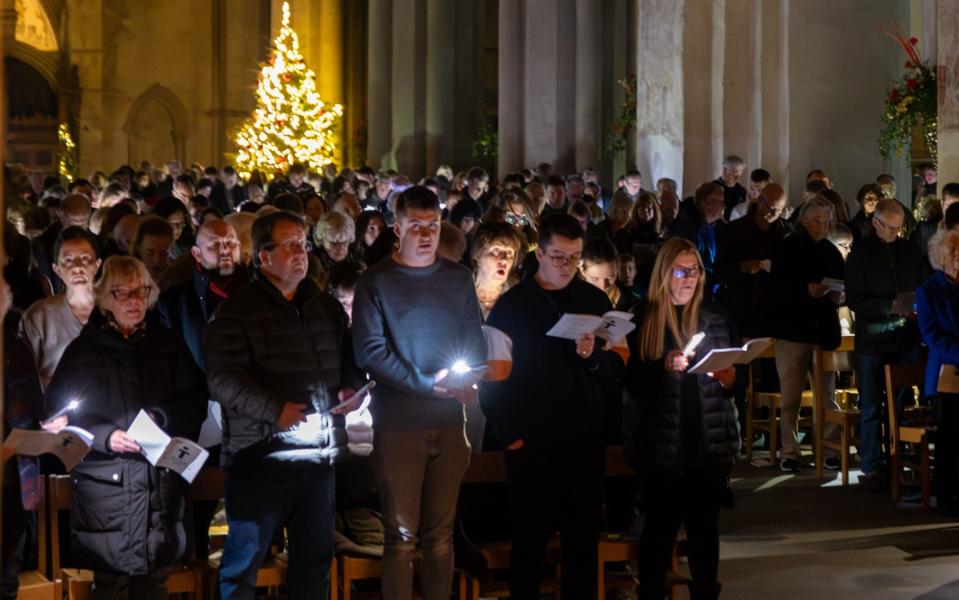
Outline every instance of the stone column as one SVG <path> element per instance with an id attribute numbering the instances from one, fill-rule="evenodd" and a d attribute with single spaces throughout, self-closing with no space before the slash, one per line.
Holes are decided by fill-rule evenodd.
<path id="1" fill-rule="evenodd" d="M 674 178 L 682 187 L 684 168 L 684 51 L 683 32 L 685 28 L 685 0 L 640 0 L 637 14 L 638 47 L 637 52 L 637 128 L 636 139 L 638 167 L 643 174 L 646 189 L 651 189 L 657 179 L 663 177 Z"/>
<path id="2" fill-rule="evenodd" d="M 523 43 L 523 25 L 525 9 L 524 3 L 516 0 L 499 0 L 498 45 L 498 173 L 503 174 L 522 168 L 525 160 L 523 144 L 524 132 L 524 104 L 523 83 L 525 76 L 525 61 L 522 53 Z"/>
<path id="3" fill-rule="evenodd" d="M 367 162 L 375 169 L 387 168 L 389 164 L 389 157 L 392 135 L 392 37 L 392 0 L 369 0 L 368 64 L 367 107 Z"/>
<path id="4" fill-rule="evenodd" d="M 602 129 L 600 117 L 601 113 L 601 41 L 602 23 L 601 4 L 595 0 L 576 0 L 576 46 L 575 67 L 576 73 L 575 88 L 575 168 L 578 173 L 588 167 L 597 168 L 601 157 Z"/>
<path id="5" fill-rule="evenodd" d="M 454 99 L 456 76 L 455 59 L 456 11 L 447 0 L 426 0 L 426 59 L 425 126 L 425 175 L 431 175 L 439 164 L 450 161 L 454 144 L 464 144 L 469 142 L 465 139 L 453 139 L 456 104 L 450 100 Z"/>
<path id="6" fill-rule="evenodd" d="M 938 56 L 937 60 L 939 93 L 938 98 L 938 167 L 940 186 L 948 182 L 959 180 L 959 0 L 939 0 L 937 4 L 938 26 L 937 36 Z"/>
<path id="7" fill-rule="evenodd" d="M 393 10 L 391 98 L 392 102 L 392 140 L 390 164 L 400 172 L 414 179 L 422 177 L 425 170 L 425 115 L 426 47 L 424 31 L 426 12 L 425 0 L 393 0 Z"/>
<path id="8" fill-rule="evenodd" d="M 103 64 L 104 60 L 103 33 L 103 0 L 91 0 L 83 3 L 72 3 L 67 6 L 67 24 L 70 59 L 77 68 L 81 97 L 80 110 L 76 135 L 78 140 L 80 173 L 88 173 L 103 168 L 104 120 L 104 85 Z"/>

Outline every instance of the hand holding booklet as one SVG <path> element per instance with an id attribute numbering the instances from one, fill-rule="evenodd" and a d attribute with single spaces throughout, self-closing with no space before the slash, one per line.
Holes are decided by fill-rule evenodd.
<path id="1" fill-rule="evenodd" d="M 613 342 L 621 339 L 635 329 L 636 325 L 632 321 L 633 314 L 617 311 L 610 311 L 602 316 L 566 313 L 560 319 L 547 333 L 547 336 L 573 340 L 579 340 L 582 336 L 590 333 L 600 338 Z"/>
<path id="2" fill-rule="evenodd" d="M 716 373 L 737 364 L 747 364 L 753 360 L 769 347 L 772 342 L 772 338 L 755 338 L 740 348 L 730 348 L 714 349 L 708 352 L 702 359 L 689 369 L 688 373 L 699 374 Z"/>
<path id="3" fill-rule="evenodd" d="M 67 471 L 71 470 L 84 459 L 90 450 L 95 436 L 88 431 L 75 426 L 67 426 L 56 434 L 41 430 L 14 429 L 4 443 L 4 449 L 18 455 L 36 457 L 42 454 L 52 454 L 59 458 Z"/>
<path id="4" fill-rule="evenodd" d="M 168 468 L 180 474 L 187 482 L 191 483 L 206 461 L 209 452 L 193 441 L 180 437 L 172 438 L 161 429 L 142 408 L 126 433 L 135 440 L 141 447 L 141 452 L 153 466 Z"/>

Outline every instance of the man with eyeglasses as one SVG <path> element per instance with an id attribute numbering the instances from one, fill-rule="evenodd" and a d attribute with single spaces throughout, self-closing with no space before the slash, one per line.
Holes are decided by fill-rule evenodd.
<path id="1" fill-rule="evenodd" d="M 335 408 L 351 397 L 362 382 L 348 346 L 348 319 L 340 304 L 306 276 L 310 249 L 305 222 L 296 214 L 280 211 L 257 218 L 250 230 L 256 267 L 251 283 L 223 300 L 206 329 L 203 340 L 204 362 L 210 393 L 223 409 L 223 438 L 221 462 L 226 472 L 224 493 L 229 531 L 220 568 L 220 594 L 223 599 L 254 598 L 256 574 L 279 529 L 285 526 L 289 542 L 288 595 L 292 598 L 325 598 L 332 555 L 334 480 L 333 463 L 346 455 L 346 435 L 342 413 L 359 405 Z M 211 268 L 222 269 L 237 256 L 213 245 L 197 248 L 197 256 L 209 255 Z M 233 239 L 216 236 L 221 242 Z"/>
<path id="2" fill-rule="evenodd" d="M 873 226 L 853 248 L 846 264 L 846 285 L 847 305 L 855 314 L 856 354 L 859 364 L 860 451 L 862 475 L 859 480 L 860 486 L 879 491 L 882 487 L 882 408 L 885 395 L 884 364 L 916 364 L 919 360 L 920 337 L 914 308 L 893 312 L 892 308 L 898 294 L 914 292 L 919 284 L 921 257 L 918 247 L 900 236 L 905 216 L 902 205 L 894 199 L 884 198 L 877 203 L 872 220 Z M 901 410 L 906 397 L 902 396 L 895 407 L 890 406 L 886 410 Z"/>
<path id="3" fill-rule="evenodd" d="M 545 218 L 538 232 L 539 248 L 534 252 L 538 265 L 535 273 L 507 291 L 495 304 L 486 323 L 512 340 L 512 369 L 506 381 L 484 383 L 480 391 L 480 400 L 493 433 L 506 450 L 506 464 L 509 489 L 512 537 L 510 560 L 510 598 L 537 599 L 549 540 L 559 530 L 563 542 L 562 595 L 567 598 L 592 598 L 595 587 L 601 499 L 604 487 L 604 378 L 609 377 L 603 367 L 603 347 L 590 333 L 575 341 L 546 335 L 564 314 L 603 315 L 613 307 L 604 292 L 576 277 L 585 235 L 577 220 L 568 214 Z"/>
<path id="4" fill-rule="evenodd" d="M 64 293 L 42 299 L 33 304 L 24 314 L 21 321 L 21 336 L 31 349 L 43 389 L 48 386 L 65 349 L 77 337 L 89 319 L 95 304 L 93 288 L 94 279 L 101 263 L 98 257 L 98 246 L 96 238 L 83 227 L 70 226 L 61 230 L 54 245 L 55 264 L 51 267 L 66 287 Z M 61 428 L 66 425 L 66 416 L 56 420 Z"/>
<path id="5" fill-rule="evenodd" d="M 378 383 L 372 394 L 371 410 L 374 422 L 373 463 L 385 520 L 385 541 L 381 582 L 384 600 L 411 599 L 413 584 L 413 562 L 419 547 L 420 591 L 425 600 L 448 600 L 453 576 L 453 525 L 460 484 L 469 464 L 470 448 L 465 435 L 464 405 L 476 401 L 476 385 L 487 357 L 478 301 L 469 269 L 436 255 L 441 229 L 439 199 L 428 188 L 415 185 L 397 197 L 395 231 L 399 246 L 390 257 L 373 264 L 361 277 L 355 291 L 353 309 L 353 338 L 357 361 Z"/>

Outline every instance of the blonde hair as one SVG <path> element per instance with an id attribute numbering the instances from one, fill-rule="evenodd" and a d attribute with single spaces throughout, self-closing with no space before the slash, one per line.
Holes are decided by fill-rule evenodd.
<path id="1" fill-rule="evenodd" d="M 668 329 L 679 348 L 695 334 L 698 324 L 699 312 L 703 297 L 704 280 L 705 274 L 702 259 L 695 246 L 689 241 L 683 238 L 671 238 L 662 245 L 654 263 L 648 292 L 649 298 L 638 333 L 638 346 L 641 360 L 657 360 L 662 357 L 664 350 L 665 333 Z M 672 278 L 672 266 L 676 259 L 683 254 L 695 254 L 700 270 L 700 274 L 693 297 L 683 312 L 681 323 L 670 297 L 670 282 Z"/>
<path id="2" fill-rule="evenodd" d="M 338 211 L 332 211 L 322 215 L 318 221 L 313 233 L 313 240 L 315 244 L 322 245 L 323 241 L 336 242 L 344 242 L 351 243 L 355 241 L 355 225 L 353 220 L 350 216 Z"/>
<path id="3" fill-rule="evenodd" d="M 149 309 L 155 305 L 159 295 L 159 290 L 144 264 L 135 257 L 115 255 L 107 258 L 103 264 L 100 276 L 94 284 L 94 292 L 95 302 L 98 307 L 103 307 L 103 302 L 117 284 L 127 283 L 139 279 L 142 285 L 151 287 L 147 301 L 147 305 Z"/>

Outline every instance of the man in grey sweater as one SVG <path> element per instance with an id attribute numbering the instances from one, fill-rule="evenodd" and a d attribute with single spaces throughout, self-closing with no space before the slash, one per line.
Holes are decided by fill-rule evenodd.
<path id="1" fill-rule="evenodd" d="M 465 438 L 463 404 L 476 401 L 475 386 L 486 359 L 486 345 L 471 273 L 464 267 L 436 256 L 440 230 L 440 211 L 438 197 L 425 187 L 417 186 L 404 191 L 397 200 L 395 229 L 399 246 L 392 257 L 375 264 L 362 276 L 355 293 L 353 312 L 353 340 L 358 365 L 370 372 L 379 385 L 373 390 L 374 468 L 382 502 L 386 529 L 382 581 L 384 599 L 411 599 L 414 551 L 420 547 L 420 587 L 424 600 L 448 600 L 453 574 L 452 528 L 459 485 L 469 463 L 470 447 Z"/>

